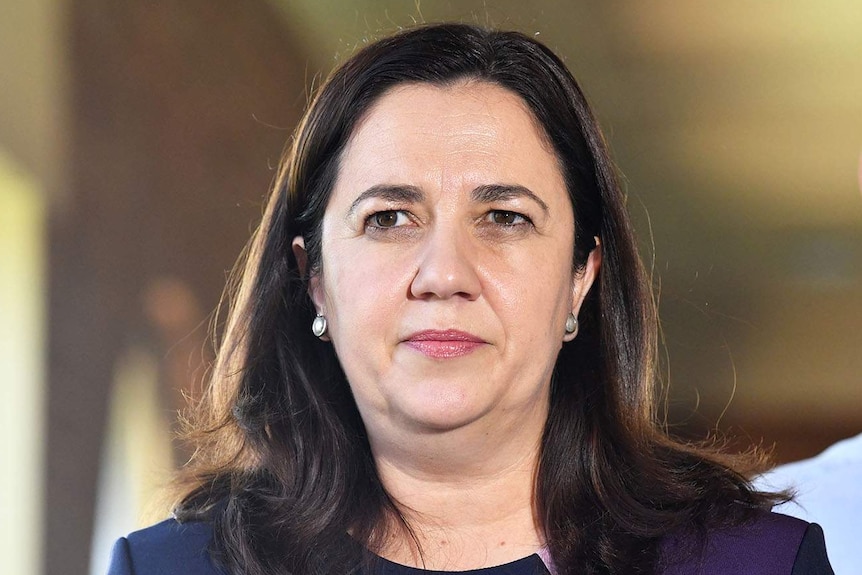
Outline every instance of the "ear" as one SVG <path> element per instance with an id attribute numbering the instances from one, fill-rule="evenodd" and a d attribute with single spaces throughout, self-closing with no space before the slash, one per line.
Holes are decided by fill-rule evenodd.
<path id="1" fill-rule="evenodd" d="M 324 303 L 325 299 L 320 277 L 318 273 L 312 273 L 309 277 L 309 283 L 308 294 L 314 305 L 317 313 L 325 314 Z M 301 275 L 305 276 L 307 272 L 308 262 L 308 255 L 305 246 L 304 238 L 301 236 L 296 236 L 292 242 L 292 249 Z"/>
<path id="2" fill-rule="evenodd" d="M 602 258 L 602 250 L 599 237 L 594 237 L 596 246 L 590 253 L 582 271 L 574 276 L 572 288 L 573 289 L 572 312 L 577 319 L 583 302 L 597 277 L 601 266 Z M 566 334 L 562 337 L 564 341 L 571 341 L 576 338 L 577 332 L 570 334 Z"/>

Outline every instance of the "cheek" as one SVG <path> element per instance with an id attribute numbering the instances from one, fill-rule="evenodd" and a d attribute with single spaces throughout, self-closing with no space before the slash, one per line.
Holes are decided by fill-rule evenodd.
<path id="1" fill-rule="evenodd" d="M 569 268 L 569 256 L 564 250 L 545 250 L 527 251 L 515 254 L 486 275 L 487 283 L 495 294 L 500 305 L 512 311 L 511 313 L 529 320 L 545 322 L 551 321 L 559 314 L 568 310 L 572 300 L 572 278 Z"/>
<path id="2" fill-rule="evenodd" d="M 341 332 L 348 334 L 366 331 L 392 321 L 399 307 L 405 301 L 411 275 L 409 261 L 392 253 L 384 254 L 374 250 L 358 250 L 336 244 L 329 249 L 330 257 L 324 259 L 323 287 L 328 318 L 336 333 Z M 373 333 L 378 339 L 382 335 L 377 328 Z"/>
<path id="3" fill-rule="evenodd" d="M 392 369 L 392 349 L 396 342 L 399 319 L 403 313 L 409 279 L 408 267 L 402 258 L 386 257 L 373 250 L 345 249 L 341 246 L 342 250 L 331 249 L 325 253 L 331 256 L 324 261 L 324 291 L 332 345 L 347 377 L 360 410 L 364 415 L 385 409 L 387 402 L 379 384 Z"/>

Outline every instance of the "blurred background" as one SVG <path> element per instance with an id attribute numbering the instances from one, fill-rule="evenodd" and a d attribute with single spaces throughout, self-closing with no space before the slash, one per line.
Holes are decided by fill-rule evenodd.
<path id="1" fill-rule="evenodd" d="M 312 89 L 333 66 L 372 38 L 420 21 L 458 20 L 521 30 L 535 35 L 564 57 L 596 109 L 617 160 L 660 301 L 669 422 L 679 435 L 701 439 L 714 430 L 725 434 L 734 450 L 763 444 L 782 462 L 811 456 L 836 440 L 862 432 L 862 199 L 859 189 L 862 127 L 862 4 L 857 0 L 722 2 L 586 0 L 483 1 L 283 0 L 136 2 L 129 0 L 13 0 L 0 3 L 0 415 L 3 445 L 0 484 L 0 573 L 44 575 L 103 573 L 111 543 L 118 535 L 166 516 L 170 500 L 161 487 L 187 455 L 172 437 L 184 394 L 199 388 L 212 354 L 208 326 L 230 268 L 257 222 L 280 155 Z"/>

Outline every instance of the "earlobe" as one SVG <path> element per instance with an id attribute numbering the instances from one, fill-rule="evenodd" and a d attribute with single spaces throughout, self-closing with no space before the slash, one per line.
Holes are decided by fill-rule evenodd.
<path id="1" fill-rule="evenodd" d="M 577 318 L 583 302 L 598 276 L 602 260 L 602 250 L 599 237 L 594 237 L 596 246 L 590 253 L 582 271 L 573 278 L 573 289 L 572 310 L 567 323 L 567 328 L 563 340 L 567 342 L 572 340 L 576 337 L 578 330 L 578 325 Z M 570 318 L 574 318 L 573 326 L 572 330 L 568 329 L 570 325 Z"/>
<path id="2" fill-rule="evenodd" d="M 565 329 L 565 333 L 563 339 L 564 342 L 568 342 L 574 340 L 578 333 L 579 328 L 579 324 L 576 316 L 574 312 L 570 312 L 566 318 Z"/>

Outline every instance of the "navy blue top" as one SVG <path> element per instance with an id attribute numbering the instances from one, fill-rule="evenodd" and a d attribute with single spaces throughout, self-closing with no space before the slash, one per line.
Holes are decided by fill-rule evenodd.
<path id="1" fill-rule="evenodd" d="M 762 513 L 752 522 L 742 526 L 711 531 L 704 546 L 693 546 L 689 537 L 669 537 L 662 546 L 662 575 L 834 575 L 827 558 L 822 531 L 817 525 L 775 513 Z M 196 522 L 182 524 L 170 519 L 120 539 L 114 545 L 108 575 L 228 575 L 212 560 L 209 550 L 212 539 L 212 529 L 208 523 Z M 539 556 L 535 554 L 510 563 L 494 567 L 458 572 L 458 575 L 547 575 L 548 571 Z M 383 559 L 379 565 L 377 575 L 442 575 L 446 573 L 402 566 Z"/>

